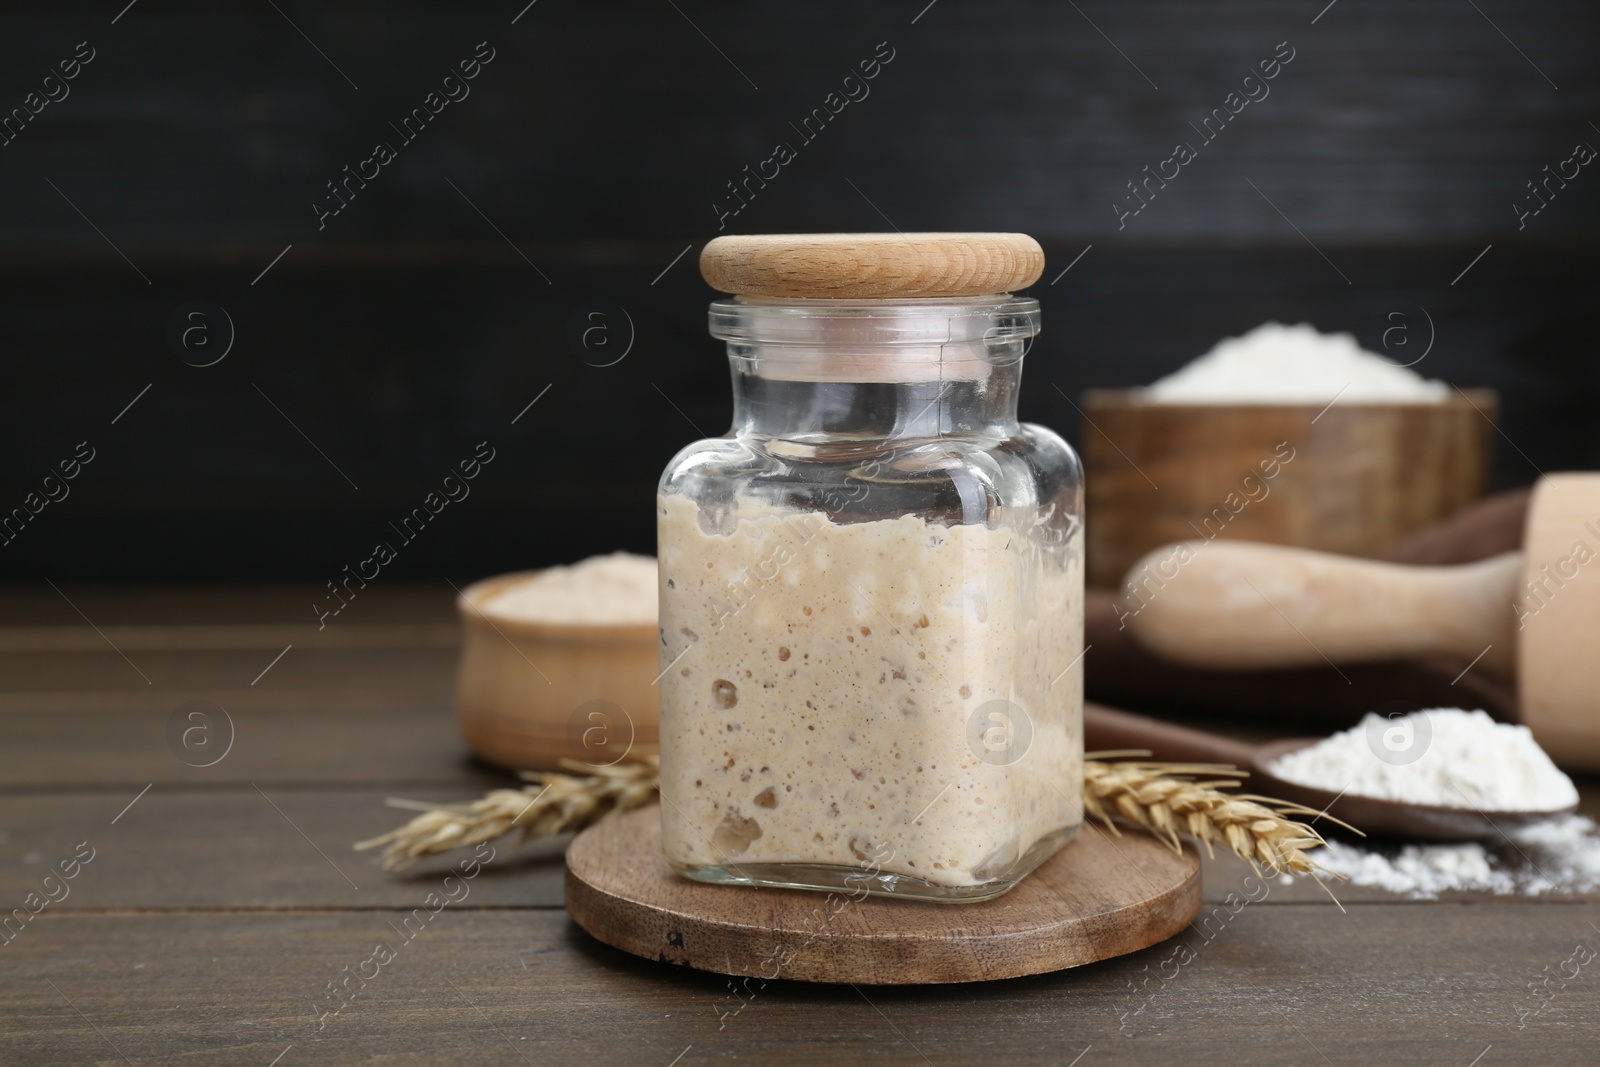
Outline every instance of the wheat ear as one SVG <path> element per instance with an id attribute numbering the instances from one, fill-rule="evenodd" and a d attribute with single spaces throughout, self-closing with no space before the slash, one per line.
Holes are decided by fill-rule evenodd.
<path id="1" fill-rule="evenodd" d="M 524 771 L 521 777 L 536 784 L 520 789 L 496 789 L 475 802 L 447 805 L 390 798 L 387 806 L 424 812 L 390 833 L 355 844 L 357 850 L 383 847 L 383 867 L 388 870 L 404 869 L 423 857 L 495 839 L 520 830 L 517 844 L 589 826 L 605 818 L 655 801 L 659 791 L 659 758 L 652 755 L 635 761 L 602 768 L 564 759 L 562 765 L 583 775 Z"/>
<path id="2" fill-rule="evenodd" d="M 1228 766 L 1134 761 L 1106 762 L 1085 760 L 1084 814 L 1102 822 L 1114 833 L 1118 833 L 1114 820 L 1118 816 L 1143 828 L 1177 849 L 1181 833 L 1199 840 L 1213 856 L 1214 843 L 1228 848 L 1259 872 L 1263 866 L 1277 873 L 1332 874 L 1308 856 L 1307 852 L 1326 843 L 1318 831 L 1291 816 L 1331 817 L 1301 806 L 1269 798 L 1225 791 L 1237 787 L 1242 773 Z"/>
<path id="3" fill-rule="evenodd" d="M 1290 816 L 1332 817 L 1283 801 L 1225 791 L 1239 786 L 1241 771 L 1217 765 L 1086 759 L 1084 766 L 1084 812 L 1118 835 L 1117 817 L 1132 823 L 1180 850 L 1180 834 L 1196 838 L 1213 854 L 1213 845 L 1222 844 L 1260 872 L 1263 866 L 1278 873 L 1331 874 L 1306 854 L 1325 843 L 1320 833 Z M 447 805 L 390 798 L 388 805 L 423 812 L 402 827 L 354 846 L 358 849 L 383 848 L 384 869 L 402 869 L 427 856 L 477 844 L 520 830 L 518 843 L 584 827 L 656 800 L 659 788 L 659 759 L 651 755 L 640 761 L 601 768 L 566 760 L 563 765 L 588 774 L 525 772 L 523 777 L 537 784 L 520 789 L 499 789 L 471 803 Z"/>

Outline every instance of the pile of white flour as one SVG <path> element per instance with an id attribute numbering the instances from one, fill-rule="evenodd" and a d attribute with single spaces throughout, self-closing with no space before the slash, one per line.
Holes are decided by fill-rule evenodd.
<path id="1" fill-rule="evenodd" d="M 1424 805 L 1479 808 L 1489 811 L 1552 810 L 1576 804 L 1579 795 L 1570 779 L 1553 764 L 1525 727 L 1498 723 L 1481 711 L 1433 709 L 1387 719 L 1370 714 L 1358 726 L 1279 759 L 1270 770 L 1281 778 L 1312 787 Z M 1574 814 L 1508 832 L 1497 841 L 1376 848 L 1334 840 L 1312 855 L 1321 865 L 1347 876 L 1352 884 L 1375 887 L 1427 900 L 1449 890 L 1531 895 L 1600 889 L 1600 834 L 1591 820 Z"/>
<path id="2" fill-rule="evenodd" d="M 658 570 L 655 558 L 619 552 L 590 558 L 574 565 L 551 567 L 506 588 L 484 602 L 483 609 L 498 616 L 549 624 L 620 625 L 656 624 L 658 613 Z"/>
<path id="3" fill-rule="evenodd" d="M 1221 340 L 1213 349 L 1180 370 L 1135 393 L 1142 400 L 1161 403 L 1243 403 L 1328 404 L 1337 397 L 1341 402 L 1380 403 L 1440 402 L 1449 395 L 1449 387 L 1365 350 L 1350 333 L 1323 334 L 1307 323 L 1290 326 L 1268 322 L 1239 337 Z"/>
<path id="4" fill-rule="evenodd" d="M 1482 710 L 1432 709 L 1386 719 L 1369 713 L 1359 725 L 1278 759 L 1270 769 L 1281 778 L 1306 786 L 1415 804 L 1503 811 L 1553 810 L 1576 804 L 1579 795 L 1571 780 L 1552 763 L 1525 726 L 1497 723 Z"/>
<path id="5" fill-rule="evenodd" d="M 1579 893 L 1600 888 L 1600 834 L 1592 820 L 1574 814 L 1510 832 L 1497 843 L 1406 845 L 1400 848 L 1374 849 L 1333 840 L 1310 855 L 1324 867 L 1346 875 L 1352 884 L 1379 888 L 1418 899 L 1432 899 L 1447 891 L 1484 891 L 1502 895 L 1513 894 Z"/>

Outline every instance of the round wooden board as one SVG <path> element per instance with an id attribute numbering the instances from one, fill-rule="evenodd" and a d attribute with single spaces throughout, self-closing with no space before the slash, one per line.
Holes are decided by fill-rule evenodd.
<path id="1" fill-rule="evenodd" d="M 973 904 L 924 903 L 873 896 L 862 899 L 814 892 L 705 884 L 683 878 L 668 866 L 661 849 L 659 809 L 651 806 L 599 824 L 579 834 L 567 850 L 566 906 L 574 921 L 599 940 L 633 954 L 673 964 L 732 975 L 862 984 L 935 984 L 1002 979 L 1069 968 L 1138 950 L 1173 936 L 1192 922 L 1200 906 L 1199 858 L 1190 846 L 1180 855 L 1142 832 L 1115 838 L 1091 825 L 1004 897 Z"/>

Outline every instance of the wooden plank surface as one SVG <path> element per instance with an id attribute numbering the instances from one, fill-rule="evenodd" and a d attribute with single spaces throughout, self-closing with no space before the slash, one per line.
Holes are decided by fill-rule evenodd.
<path id="1" fill-rule="evenodd" d="M 41 919 L 7 948 L 0 1000 L 0 1061 L 33 1064 L 120 1062 L 113 1046 L 132 1063 L 267 1063 L 288 1048 L 280 1067 L 311 1063 L 460 1064 L 573 1063 L 682 1065 L 713 1062 L 777 1064 L 1066 1064 L 1092 1046 L 1080 1063 L 1150 1064 L 1470 1064 L 1492 1044 L 1484 1065 L 1591 1063 L 1600 1009 L 1582 974 L 1539 1015 L 1518 1020 L 1517 1007 L 1532 1007 L 1526 984 L 1568 958 L 1575 942 L 1596 940 L 1580 908 L 1524 903 L 1508 907 L 1379 905 L 1346 914 L 1320 907 L 1247 907 L 1208 941 L 1196 933 L 1134 955 L 1058 974 L 930 991 L 776 982 L 731 992 L 726 979 L 627 956 L 590 940 L 560 912 L 443 907 L 408 943 L 397 929 L 407 912 L 58 916 Z M 359 996 L 318 1030 L 327 983 L 359 969 L 380 942 L 395 952 Z M 1193 954 L 1180 967 L 1172 957 L 1181 944 Z"/>
<path id="2" fill-rule="evenodd" d="M 0 946 L 0 1063 L 273 1063 L 457 1064 L 542 1062 L 641 1063 L 945 1063 L 1094 1064 L 1380 1063 L 1589 1064 L 1600 1023 L 1592 966 L 1563 980 L 1576 946 L 1600 946 L 1594 895 L 1531 899 L 1460 893 L 1438 902 L 1401 901 L 1379 890 L 1342 887 L 1343 913 L 1305 878 L 1237 907 L 1248 870 L 1227 856 L 1203 862 L 1204 906 L 1194 926 L 1171 941 L 1122 959 L 1037 978 L 932 989 L 833 986 L 780 981 L 731 990 L 723 978 L 632 958 L 592 941 L 561 911 L 561 841 L 499 855 L 471 880 L 469 893 L 424 922 L 460 857 L 437 858 L 402 876 L 385 875 L 350 843 L 397 825 L 407 814 L 383 807 L 385 796 L 461 801 L 511 779 L 467 759 L 449 705 L 451 646 L 439 632 L 348 633 L 317 675 L 275 688 L 236 681 L 211 691 L 231 709 L 236 744 L 215 767 L 189 767 L 168 747 L 164 729 L 175 698 L 198 692 L 157 685 L 57 691 L 52 711 L 26 703 L 47 697 L 27 648 L 57 649 L 51 671 L 106 655 L 59 628 L 28 633 L 29 613 L 12 607 L 16 673 L 0 676 L 0 698 L 18 701 L 0 718 L 0 906 L 21 907 L 49 870 L 86 841 L 96 850 L 60 901 L 45 907 Z M 151 601 L 147 632 L 132 601 L 115 622 L 185 678 L 201 678 L 258 638 L 208 625 L 197 605 Z M 327 983 L 361 967 L 380 940 L 398 949 L 364 993 L 318 1028 Z M 1600 808 L 1600 789 L 1584 781 L 1584 810 Z"/>
<path id="3" fill-rule="evenodd" d="M 154 694 L 154 709 L 99 712 L 19 712 L 0 716 L 0 792 L 92 786 L 113 791 L 133 786 L 127 795 L 151 782 L 193 786 L 214 783 L 401 783 L 492 786 L 507 781 L 504 775 L 472 762 L 459 738 L 451 708 L 431 702 L 421 707 L 400 702 L 406 694 L 381 691 L 395 700 L 394 710 L 327 710 L 318 707 L 226 706 L 235 729 L 235 744 L 226 757 L 211 767 L 199 768 L 182 762 L 168 746 L 166 732 L 170 714 L 188 694 Z"/>
<path id="4" fill-rule="evenodd" d="M 1082 234 L 1095 241 L 1120 233 L 1109 203 L 1185 140 L 1201 154 L 1125 229 L 1141 239 L 1279 237 L 1288 228 L 1241 178 L 1249 175 L 1318 244 L 1350 237 L 1424 237 L 1516 228 L 1509 201 L 1586 131 L 1596 97 L 1594 7 L 1575 0 L 1495 7 L 1422 0 L 1338 4 L 1313 26 L 1323 3 L 1294 10 L 1263 0 L 1202 7 L 1169 3 L 1147 11 L 1100 1 L 1073 8 L 1038 0 L 929 10 L 828 3 L 731 11 L 713 27 L 686 8 L 717 49 L 667 5 L 628 0 L 597 12 L 551 5 L 520 18 L 467 5 L 330 0 L 297 24 L 339 65 L 335 71 L 276 13 L 202 4 L 140 11 L 94 39 L 101 52 L 60 110 L 52 106 L 9 150 L 59 182 L 146 269 L 177 249 L 288 241 L 465 240 L 486 232 L 445 181 L 448 171 L 474 179 L 462 187 L 512 239 L 668 239 L 717 227 L 713 200 L 738 209 L 724 184 L 789 142 L 801 157 L 725 226 L 745 232 L 816 232 L 833 220 L 883 222 L 843 184 L 850 175 L 901 228 L 963 217 L 981 231 L 1021 216 L 1047 235 Z M 497 56 L 413 146 L 401 146 L 399 167 L 320 229 L 309 200 L 386 126 L 353 100 L 372 97 L 401 117 L 486 36 Z M 46 210 L 28 170 L 1 174 L 15 245 L 56 250 L 93 245 L 69 211 Z M 0 50 L 10 67 L 44 69 L 89 30 L 81 18 L 46 7 L 23 13 Z M 792 130 L 878 48 L 889 59 L 823 134 Z M 1196 129 L 1232 90 L 1264 93 L 1220 134 Z M 1595 227 L 1595 204 L 1568 190 L 1558 203 L 1568 228 Z M 1276 53 L 1291 58 L 1266 84 L 1240 82 Z M 549 250 L 533 242 L 526 253 L 548 271 Z M 138 126 L 118 125 L 132 99 Z M 189 54 L 197 41 L 210 44 L 203 62 Z"/>
<path id="5" fill-rule="evenodd" d="M 263 782 L 261 791 L 244 782 L 227 789 L 157 785 L 127 808 L 136 791 L 0 797 L 0 873 L 0 902 L 20 902 L 80 841 L 89 841 L 97 855 L 50 911 L 338 908 L 362 909 L 413 905 L 448 870 L 457 857 L 429 861 L 396 875 L 381 871 L 374 851 L 355 852 L 352 844 L 394 828 L 413 814 L 386 807 L 383 800 L 396 791 L 359 788 L 342 791 L 280 787 Z M 475 881 L 472 902 L 494 907 L 562 907 L 562 838 L 513 852 L 509 849 Z M 444 802 L 476 798 L 480 787 L 465 782 L 457 789 L 398 787 L 407 798 Z"/>
<path id="6" fill-rule="evenodd" d="M 333 577 L 362 558 L 477 442 L 491 437 L 502 456 L 401 558 L 414 575 L 446 573 L 468 561 L 492 571 L 652 543 L 651 492 L 664 462 L 685 441 L 728 425 L 727 367 L 705 328 L 706 289 L 683 250 L 721 232 L 929 229 L 1025 230 L 1043 238 L 1047 254 L 1045 331 L 1030 351 L 1022 414 L 1078 437 L 1081 389 L 1146 382 L 1268 317 L 1355 332 L 1369 348 L 1408 361 L 1422 351 L 1423 308 L 1439 327 L 1426 374 L 1506 390 L 1504 466 L 1513 478 L 1597 464 L 1591 290 L 1600 207 L 1588 180 L 1550 179 L 1600 114 L 1599 8 L 1582 0 L 1432 0 L 1134 5 L 1082 3 L 752 5 L 705 15 L 652 0 L 502 12 L 477 5 L 328 0 L 288 22 L 268 5 L 143 4 L 92 28 L 75 4 L 19 10 L 0 45 L 15 105 L 71 43 L 90 38 L 100 58 L 6 150 L 0 272 L 8 298 L 7 447 L 0 460 L 11 508 L 85 438 L 103 455 L 0 556 L 8 580 L 295 575 Z M 372 188 L 325 225 L 311 207 L 480 40 L 499 56 Z M 235 353 L 203 374 L 178 362 L 162 328 L 190 296 L 224 305 L 239 330 Z M 625 307 L 640 342 L 616 367 L 588 366 L 568 327 L 600 296 Z M 820 135 L 797 129 L 881 43 L 896 55 Z M 1220 135 L 1198 129 L 1282 43 L 1296 55 Z M 1515 208 L 1542 179 L 1563 191 L 1524 226 Z M 800 154 L 778 180 L 751 179 L 782 141 Z M 1200 154 L 1172 181 L 1179 141 Z M 114 428 L 110 423 L 146 385 L 151 391 Z M 556 463 L 580 440 L 585 463 Z"/>
<path id="7" fill-rule="evenodd" d="M 433 782 L 378 788 L 354 783 L 338 790 L 288 783 L 221 781 L 202 785 L 157 783 L 123 814 L 140 786 L 93 792 L 39 791 L 0 796 L 0 901 L 20 901 L 78 842 L 88 840 L 97 851 L 93 877 L 76 881 L 54 911 L 317 908 L 322 909 L 388 907 L 412 900 L 419 885 L 442 875 L 458 857 L 431 858 L 398 875 L 381 872 L 374 852 L 355 853 L 351 845 L 401 825 L 411 814 L 384 806 L 388 796 L 443 802 L 470 800 L 487 788 L 511 783 L 486 774 L 483 779 L 464 777 L 452 787 Z M 475 900 L 492 906 L 561 908 L 564 837 L 514 850 L 506 848 L 477 884 Z M 1243 862 L 1225 853 L 1202 860 L 1202 898 L 1212 907 L 1254 885 Z M 1314 881 L 1300 877 L 1287 884 L 1278 881 L 1258 906 L 1335 906 Z M 1397 901 L 1393 894 L 1374 888 L 1334 883 L 1337 900 L 1348 908 Z M 1516 904 L 1520 898 L 1451 893 L 1446 899 L 1491 908 Z M 1564 899 L 1600 901 L 1600 891 Z"/>
<path id="8" fill-rule="evenodd" d="M 0 638 L 18 628 L 35 641 L 52 640 L 67 630 L 92 633 L 95 626 L 110 634 L 123 625 L 158 634 L 170 627 L 235 627 L 251 631 L 270 626 L 292 626 L 300 632 L 319 632 L 311 603 L 328 601 L 328 589 L 318 583 L 300 580 L 268 585 L 153 586 L 132 584 L 123 586 L 33 585 L 5 589 L 0 604 Z M 370 633 L 392 634 L 391 627 L 448 624 L 455 620 L 454 592 L 445 582 L 376 584 L 360 592 L 360 610 L 371 617 L 361 618 L 336 619 L 320 630 L 319 638 L 336 642 L 347 629 L 374 627 Z M 356 628 L 341 624 L 355 621 Z"/>
<path id="9" fill-rule="evenodd" d="M 448 694 L 455 657 L 455 647 L 325 648 L 316 645 L 283 643 L 276 646 L 209 650 L 112 648 L 102 642 L 101 649 L 80 651 L 36 650 L 0 653 L 0 673 L 17 684 L 25 681 L 33 692 L 50 693 L 95 690 L 114 692 L 149 686 L 181 690 L 275 690 L 348 688 L 351 677 L 383 679 L 384 688 L 420 691 L 442 700 Z"/>

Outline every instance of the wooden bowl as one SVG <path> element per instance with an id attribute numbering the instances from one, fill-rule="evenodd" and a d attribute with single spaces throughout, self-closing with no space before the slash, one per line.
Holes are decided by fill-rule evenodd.
<path id="1" fill-rule="evenodd" d="M 1116 586 L 1141 555 L 1169 542 L 1221 536 L 1369 556 L 1404 536 L 1450 515 L 1486 492 L 1489 483 L 1498 399 L 1493 389 L 1460 390 L 1438 403 L 1335 403 L 1330 406 L 1267 404 L 1168 404 L 1137 400 L 1132 392 L 1092 390 L 1086 394 L 1083 440 L 1086 490 L 1087 578 L 1091 585 Z"/>
<path id="2" fill-rule="evenodd" d="M 459 727 L 472 750 L 486 761 L 515 770 L 557 770 L 563 757 L 600 767 L 655 748 L 658 743 L 658 635 L 655 623 L 636 625 L 551 624 L 510 617 L 485 606 L 497 593 L 538 573 L 534 571 L 500 575 L 473 584 L 459 594 L 456 605 L 464 628 L 456 694 Z"/>

